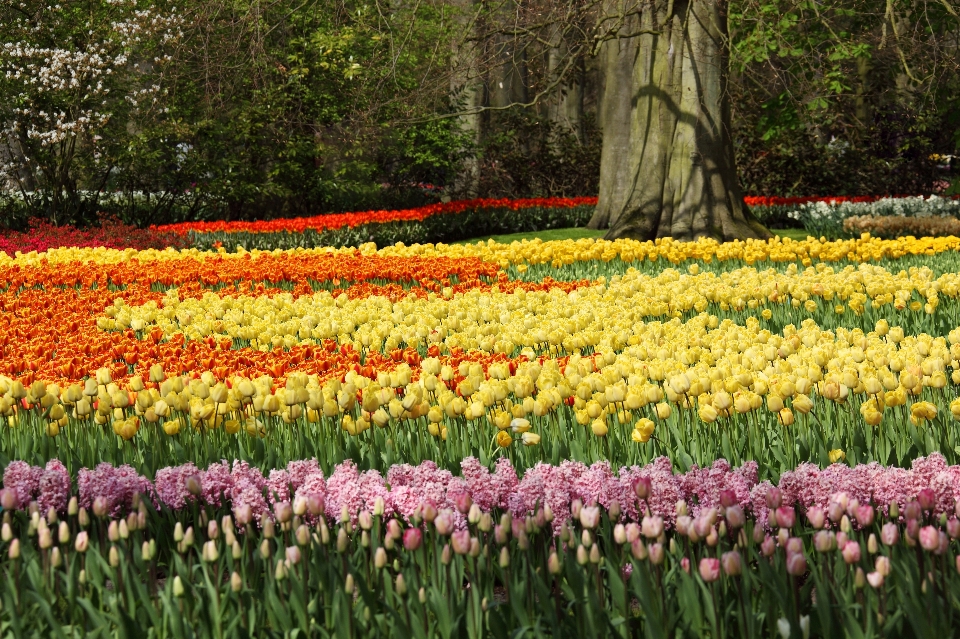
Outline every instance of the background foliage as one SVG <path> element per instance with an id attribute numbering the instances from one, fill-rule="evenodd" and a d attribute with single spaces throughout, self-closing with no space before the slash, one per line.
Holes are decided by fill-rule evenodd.
<path id="1" fill-rule="evenodd" d="M 40 1 L 0 7 L 1 120 L 7 133 L 0 145 L 0 158 L 7 167 L 7 189 L 0 197 L 0 217 L 5 225 L 24 228 L 29 216 L 41 215 L 57 222 L 92 223 L 102 211 L 139 225 L 197 219 L 260 219 L 335 211 L 413 206 L 462 195 L 464 167 L 477 167 L 469 195 L 488 197 L 578 196 L 596 193 L 603 122 L 599 115 L 604 80 L 594 44 L 602 39 L 602 7 L 580 2 L 427 0 L 418 2 L 365 3 L 353 0 L 308 0 L 296 5 L 258 0 L 192 0 L 174 5 L 163 0 L 138 5 L 65 0 L 55 21 Z M 956 175 L 949 156 L 960 146 L 960 107 L 957 53 L 960 18 L 951 4 L 937 0 L 896 0 L 883 4 L 860 0 L 735 0 L 731 5 L 733 119 L 741 179 L 747 193 L 784 195 L 928 193 L 945 188 Z M 18 76 L 19 59 L 10 52 L 23 46 L 81 57 L 102 50 L 113 55 L 106 95 L 83 93 L 68 85 L 58 92 L 30 79 L 48 77 L 55 65 L 41 55 Z M 47 170 L 11 166 L 25 151 L 14 125 L 26 117 L 17 108 L 45 116 L 54 130 L 91 108 L 109 116 L 101 125 L 66 135 L 67 147 L 39 147 L 26 155 L 45 154 Z M 452 61 L 469 43 L 476 46 L 466 82 L 476 84 L 475 123 L 466 122 Z M 144 9 L 164 20 L 162 28 L 144 26 L 138 39 L 115 36 L 112 25 L 131 21 Z M 81 68 L 80 83 L 98 79 Z"/>

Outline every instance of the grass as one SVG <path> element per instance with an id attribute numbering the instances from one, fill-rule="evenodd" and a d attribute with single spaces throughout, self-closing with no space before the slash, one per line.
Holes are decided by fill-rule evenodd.
<path id="1" fill-rule="evenodd" d="M 492 239 L 496 242 L 508 244 L 514 241 L 532 240 L 538 238 L 544 241 L 557 240 L 592 238 L 600 238 L 604 236 L 605 230 L 596 230 L 574 227 L 576 228 L 568 228 L 526 232 L 502 235 L 485 236 L 459 241 L 454 244 L 472 244 Z M 800 229 L 776 229 L 772 231 L 778 236 L 800 241 L 806 239 L 808 235 L 807 231 Z"/>

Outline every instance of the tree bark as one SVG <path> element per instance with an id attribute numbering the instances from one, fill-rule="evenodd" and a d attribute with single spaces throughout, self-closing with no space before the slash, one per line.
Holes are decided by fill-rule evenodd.
<path id="1" fill-rule="evenodd" d="M 603 130 L 599 203 L 590 228 L 608 228 L 607 239 L 623 237 L 642 239 L 669 237 L 685 241 L 710 236 L 722 240 L 771 237 L 745 206 L 737 176 L 730 126 L 730 110 L 727 83 L 728 65 L 727 0 L 641 0 L 642 12 L 626 19 L 618 37 L 604 43 L 601 53 L 605 76 L 601 118 Z M 621 4 L 611 2 L 610 10 Z"/>
<path id="2" fill-rule="evenodd" d="M 563 135 L 572 135 L 580 145 L 585 144 L 584 119 L 584 82 L 585 70 L 582 56 L 578 55 L 567 70 L 566 59 L 569 55 L 569 48 L 558 25 L 554 25 L 551 30 L 550 39 L 551 45 L 548 51 L 547 62 L 547 82 L 557 86 L 552 95 L 546 103 L 546 116 L 551 124 L 551 135 L 550 144 L 555 146 Z"/>
<path id="3" fill-rule="evenodd" d="M 482 78 L 479 69 L 479 56 L 475 15 L 475 0 L 454 0 L 457 21 L 463 30 L 460 40 L 454 42 L 451 60 L 451 73 L 450 96 L 455 109 L 461 112 L 457 117 L 457 125 L 471 147 L 464 149 L 464 158 L 461 170 L 454 181 L 454 190 L 457 197 L 469 199 L 476 198 L 479 192 L 480 172 L 478 159 L 476 155 L 481 136 L 481 118 L 479 110 L 483 105 L 484 95 Z"/>

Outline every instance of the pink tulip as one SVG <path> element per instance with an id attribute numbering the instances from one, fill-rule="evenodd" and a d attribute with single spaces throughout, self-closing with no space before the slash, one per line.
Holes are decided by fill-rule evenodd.
<path id="1" fill-rule="evenodd" d="M 699 572 L 701 577 L 705 582 L 709 583 L 719 580 L 721 568 L 721 563 L 719 559 L 707 557 L 705 557 L 700 560 L 699 567 Z"/>
<path id="2" fill-rule="evenodd" d="M 879 589 L 883 585 L 884 581 L 884 575 L 878 572 L 871 572 L 866 575 L 867 581 L 873 589 Z"/>
<path id="3" fill-rule="evenodd" d="M 807 561 L 802 553 L 792 553 L 788 555 L 786 564 L 788 573 L 793 576 L 803 576 L 807 571 Z"/>
<path id="4" fill-rule="evenodd" d="M 921 545 L 926 551 L 937 551 L 940 545 L 939 532 L 934 526 L 924 526 L 919 532 L 919 540 Z"/>
<path id="5" fill-rule="evenodd" d="M 781 527 L 788 529 L 792 528 L 794 525 L 796 520 L 796 516 L 794 508 L 790 506 L 782 506 L 776 509 L 777 517 L 777 524 Z"/>
<path id="6" fill-rule="evenodd" d="M 662 544 L 658 543 L 653 543 L 648 548 L 649 556 L 650 560 L 653 565 L 658 565 L 662 564 L 665 558 L 665 550 Z"/>
<path id="7" fill-rule="evenodd" d="M 813 506 L 807 510 L 806 516 L 812 527 L 818 530 L 824 528 L 826 516 L 823 509 L 817 506 Z"/>
<path id="8" fill-rule="evenodd" d="M 421 546 L 422 540 L 422 531 L 418 528 L 408 528 L 403 535 L 403 544 L 405 549 L 409 551 L 415 551 Z"/>
<path id="9" fill-rule="evenodd" d="M 437 533 L 443 536 L 449 535 L 454 530 L 454 520 L 452 512 L 444 510 L 437 515 L 433 522 L 436 529 Z"/>
<path id="10" fill-rule="evenodd" d="M 589 506 L 581 508 L 579 519 L 580 522 L 583 527 L 589 529 L 593 529 L 598 526 L 601 512 L 599 506 Z"/>
<path id="11" fill-rule="evenodd" d="M 299 546 L 290 546 L 286 548 L 285 554 L 287 560 L 290 564 L 294 565 L 298 564 L 301 559 L 301 552 Z"/>
<path id="12" fill-rule="evenodd" d="M 803 549 L 803 543 L 801 539 L 796 537 L 792 537 L 788 539 L 786 545 L 786 549 L 787 553 L 802 553 Z"/>
<path id="13" fill-rule="evenodd" d="M 851 564 L 859 562 L 861 557 L 861 551 L 859 543 L 855 541 L 848 541 L 843 547 L 841 552 L 844 560 L 846 563 Z"/>
<path id="14" fill-rule="evenodd" d="M 639 477 L 634 482 L 634 490 L 637 497 L 642 500 L 646 500 L 650 494 L 652 486 L 651 478 L 645 477 Z"/>
<path id="15" fill-rule="evenodd" d="M 470 549 L 470 534 L 468 530 L 460 530 L 451 534 L 451 545 L 455 553 L 461 555 L 466 555 Z"/>
<path id="16" fill-rule="evenodd" d="M 891 521 L 884 524 L 880 531 L 880 541 L 882 541 L 884 546 L 894 546 L 900 539 L 900 527 Z"/>
<path id="17" fill-rule="evenodd" d="M 648 551 L 641 538 L 636 538 L 631 543 L 631 552 L 634 558 L 638 560 L 645 560 L 648 556 Z"/>
<path id="18" fill-rule="evenodd" d="M 689 558 L 685 557 L 684 556 L 681 560 L 681 567 L 685 572 L 689 574 L 690 572 L 690 563 Z"/>
<path id="19" fill-rule="evenodd" d="M 763 541 L 761 545 L 761 551 L 764 557 L 769 557 L 774 554 L 776 547 L 776 543 L 773 537 L 767 536 Z"/>
<path id="20" fill-rule="evenodd" d="M 735 530 L 742 528 L 744 526 L 746 518 L 743 510 L 741 506 L 737 504 L 731 506 L 726 508 L 726 520 L 729 527 Z"/>
<path id="21" fill-rule="evenodd" d="M 736 551 L 730 551 L 722 554 L 721 563 L 725 574 L 729 576 L 739 576 L 742 572 L 742 559 L 740 553 Z"/>
<path id="22" fill-rule="evenodd" d="M 765 498 L 767 507 L 774 510 L 780 507 L 782 503 L 782 493 L 778 488 L 773 487 L 766 491 Z"/>
<path id="23" fill-rule="evenodd" d="M 920 503 L 916 501 L 911 501 L 906 504 L 903 510 L 903 515 L 906 520 L 915 520 L 919 519 L 922 513 Z"/>
<path id="24" fill-rule="evenodd" d="M 817 552 L 824 553 L 832 551 L 836 548 L 836 539 L 833 531 L 821 530 L 814 535 L 814 546 Z"/>
<path id="25" fill-rule="evenodd" d="M 874 520 L 874 516 L 875 512 L 873 507 L 868 504 L 866 505 L 858 506 L 855 512 L 855 517 L 860 526 L 864 528 L 871 526 Z"/>
<path id="26" fill-rule="evenodd" d="M 720 491 L 720 503 L 723 507 L 728 509 L 737 503 L 736 493 L 733 490 L 725 489 Z"/>
<path id="27" fill-rule="evenodd" d="M 626 525 L 626 538 L 627 542 L 632 543 L 641 536 L 642 532 L 641 528 L 637 523 L 631 522 Z"/>
<path id="28" fill-rule="evenodd" d="M 934 510 L 936 503 L 936 494 L 931 488 L 924 488 L 917 493 L 917 501 L 922 509 L 923 510 L 928 512 Z"/>
<path id="29" fill-rule="evenodd" d="M 957 539 L 960 535 L 960 520 L 955 518 L 951 518 L 947 523 L 947 531 L 949 536 L 953 539 Z"/>

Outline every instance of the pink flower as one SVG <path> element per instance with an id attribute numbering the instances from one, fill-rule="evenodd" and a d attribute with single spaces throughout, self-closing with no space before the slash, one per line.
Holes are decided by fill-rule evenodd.
<path id="1" fill-rule="evenodd" d="M 40 467 L 33 467 L 23 461 L 12 461 L 6 468 L 3 475 L 3 481 L 5 489 L 12 490 L 17 499 L 15 509 L 23 509 L 33 500 L 39 490 L 39 484 L 43 471 Z"/>
<path id="2" fill-rule="evenodd" d="M 846 563 L 851 564 L 856 563 L 860 561 L 861 553 L 859 543 L 855 541 L 847 541 L 843 547 L 841 552 L 844 560 Z"/>
<path id="3" fill-rule="evenodd" d="M 799 552 L 788 554 L 786 565 L 788 574 L 795 576 L 801 576 L 805 574 L 807 570 L 807 562 L 803 554 Z"/>
<path id="4" fill-rule="evenodd" d="M 596 506 L 588 507 L 581 508 L 580 515 L 580 522 L 583 527 L 587 529 L 593 529 L 598 526 L 600 517 L 600 508 Z"/>
<path id="5" fill-rule="evenodd" d="M 739 576 L 742 572 L 742 558 L 739 552 L 735 551 L 724 552 L 721 558 L 722 566 L 725 574 L 729 576 Z"/>
<path id="6" fill-rule="evenodd" d="M 455 554 L 465 555 L 469 552 L 471 543 L 470 534 L 469 530 L 459 530 L 451 534 L 451 545 Z"/>
<path id="7" fill-rule="evenodd" d="M 884 575 L 881 573 L 875 571 L 873 572 L 867 573 L 866 577 L 868 582 L 872 588 L 877 589 L 883 585 L 884 581 Z"/>
<path id="8" fill-rule="evenodd" d="M 888 522 L 883 525 L 880 537 L 883 544 L 889 546 L 893 546 L 899 541 L 900 533 L 898 525 L 892 522 Z"/>
<path id="9" fill-rule="evenodd" d="M 699 567 L 699 572 L 701 577 L 705 582 L 710 583 L 718 580 L 720 576 L 721 566 L 720 560 L 716 558 L 705 557 L 700 560 Z"/>
<path id="10" fill-rule="evenodd" d="M 939 532 L 935 527 L 927 525 L 919 530 L 919 540 L 921 545 L 925 550 L 934 551 L 938 549 L 940 544 Z"/>
<path id="11" fill-rule="evenodd" d="M 811 526 L 816 529 L 822 529 L 825 524 L 825 514 L 823 509 L 818 506 L 812 506 L 807 511 L 806 515 Z"/>
<path id="12" fill-rule="evenodd" d="M 71 489 L 71 480 L 70 475 L 65 466 L 58 460 L 49 460 L 41 475 L 38 487 L 39 491 L 38 504 L 41 512 L 47 512 L 51 507 L 60 512 L 65 512 Z"/>
<path id="13" fill-rule="evenodd" d="M 403 545 L 406 550 L 411 551 L 415 551 L 420 547 L 422 540 L 422 531 L 418 528 L 408 528 L 403 535 Z"/>

